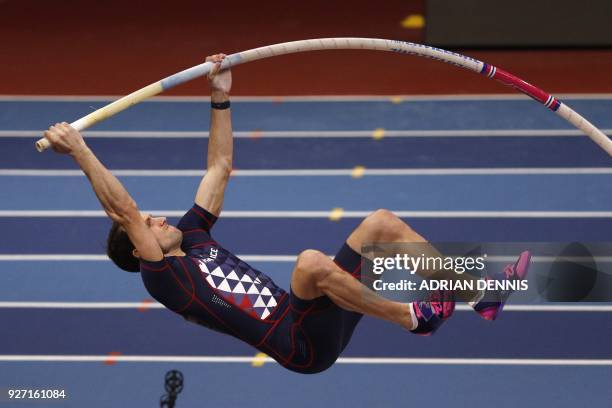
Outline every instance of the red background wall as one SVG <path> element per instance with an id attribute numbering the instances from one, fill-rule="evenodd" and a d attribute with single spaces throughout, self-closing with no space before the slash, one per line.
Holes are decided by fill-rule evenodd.
<path id="1" fill-rule="evenodd" d="M 198 64 L 206 55 L 216 52 L 231 53 L 274 43 L 309 38 L 344 36 L 387 38 L 423 42 L 423 30 L 402 28 L 401 22 L 409 15 L 426 11 L 422 0 L 389 0 L 376 3 L 364 0 L 340 1 L 283 1 L 275 0 L 256 2 L 242 0 L 209 2 L 201 0 L 148 1 L 36 0 L 0 0 L 0 94 L 94 94 L 123 95 L 180 70 Z M 444 64 L 415 57 L 402 57 L 391 53 L 360 51 L 326 51 L 273 58 L 236 67 L 234 94 L 245 95 L 498 93 L 513 91 L 479 76 Z M 458 50 L 471 56 L 499 66 L 553 93 L 576 92 L 612 92 L 612 50 L 480 51 Z M 196 81 L 173 90 L 172 94 L 197 95 L 205 92 L 200 82 Z"/>

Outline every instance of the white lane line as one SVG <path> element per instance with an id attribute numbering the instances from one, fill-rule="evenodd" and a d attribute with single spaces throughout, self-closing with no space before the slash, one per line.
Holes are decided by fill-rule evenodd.
<path id="1" fill-rule="evenodd" d="M 145 307 L 148 309 L 164 309 L 163 305 L 154 301 L 149 302 L 70 302 L 0 302 L 0 309 L 8 308 L 41 309 L 139 309 Z"/>
<path id="2" fill-rule="evenodd" d="M 98 254 L 4 254 L 0 254 L 0 261 L 58 261 L 62 262 L 89 261 L 105 261 L 110 262 L 106 255 Z M 296 261 L 298 255 L 243 255 L 239 254 L 236 256 L 246 262 L 292 263 Z M 563 257 L 562 259 L 569 262 L 585 262 L 596 261 L 600 263 L 612 263 L 612 256 L 596 256 L 592 258 L 570 257 Z M 516 257 L 508 256 L 488 256 L 486 261 L 493 262 L 512 262 L 516 261 Z M 533 256 L 531 261 L 536 263 L 543 262 L 553 262 L 560 257 L 544 256 Z M 327 255 L 333 259 L 334 255 Z"/>
<path id="3" fill-rule="evenodd" d="M 612 359 L 520 359 L 498 358 L 380 358 L 358 357 L 341 357 L 335 363 L 340 364 L 373 365 L 486 365 L 519 366 L 527 365 L 534 366 L 612 366 Z M 104 362 L 110 359 L 116 362 L 161 363 L 171 362 L 176 363 L 252 363 L 254 356 L 188 356 L 148 355 L 46 355 L 0 355 L 0 361 L 5 362 Z M 274 363 L 273 359 L 266 357 L 265 362 Z"/>
<path id="4" fill-rule="evenodd" d="M 450 94 L 428 95 L 309 95 L 287 96 L 232 96 L 232 101 L 245 102 L 339 102 L 388 101 L 392 102 L 400 100 L 405 103 L 412 101 L 458 101 L 465 100 L 469 101 L 488 100 L 522 100 L 529 101 L 530 97 L 520 94 L 511 93 L 507 94 Z M 5 102 L 17 101 L 36 102 L 75 102 L 86 101 L 111 102 L 125 95 L 0 95 L 0 101 Z M 144 102 L 210 102 L 210 97 L 194 96 L 157 96 L 148 99 Z M 554 95 L 559 99 L 572 99 L 581 100 L 585 99 L 602 100 L 612 99 L 612 93 L 566 93 Z"/>
<path id="5" fill-rule="evenodd" d="M 31 309 L 119 309 L 139 309 L 145 307 L 148 309 L 164 309 L 163 305 L 153 300 L 150 302 L 76 302 L 34 301 L 30 302 L 22 301 L 6 301 L 0 302 L 0 309 L 8 308 Z M 596 304 L 582 305 L 573 303 L 571 304 L 535 304 L 515 305 L 509 304 L 504 306 L 504 311 L 515 312 L 603 312 L 612 312 L 612 304 Z M 474 310 L 468 305 L 457 305 L 455 310 L 463 312 Z"/>
<path id="6" fill-rule="evenodd" d="M 364 168 L 362 176 L 486 176 L 509 175 L 585 175 L 612 174 L 612 167 L 555 167 L 551 168 L 418 168 L 414 169 L 406 168 L 372 169 Z M 308 177 L 353 176 L 355 169 L 294 169 L 234 170 L 231 177 Z M 200 169 L 172 170 L 166 170 L 144 169 L 140 170 L 130 169 L 110 169 L 115 176 L 126 177 L 130 176 L 141 177 L 202 177 L 206 172 Z M 73 169 L 0 169 L 0 176 L 47 177 L 84 177 L 83 171 Z"/>
<path id="7" fill-rule="evenodd" d="M 111 262 L 106 255 L 96 254 L 2 254 L 0 257 L 0 261 L 107 261 Z"/>
<path id="8" fill-rule="evenodd" d="M 407 218 L 612 218 L 612 211 L 393 211 L 398 217 Z M 103 210 L 0 210 L 0 217 L 38 217 L 51 218 L 74 217 L 82 218 L 95 217 L 108 217 Z M 229 218 L 330 218 L 330 211 L 223 211 L 220 217 Z M 186 211 L 180 210 L 142 210 L 142 212 L 162 215 L 170 217 L 182 217 Z M 341 218 L 364 218 L 373 212 L 371 211 L 344 211 Z"/>
<path id="9" fill-rule="evenodd" d="M 384 130 L 384 137 L 407 138 L 472 137 L 567 137 L 582 136 L 583 134 L 580 130 L 568 129 L 518 129 L 514 130 L 508 129 L 493 129 L 485 130 Z M 316 131 L 233 131 L 234 138 L 252 139 L 257 138 L 373 138 L 373 130 Z M 202 131 L 86 131 L 82 133 L 87 138 L 154 139 L 164 138 L 171 139 L 208 138 L 209 132 Z M 41 137 L 42 130 L 0 130 L 0 138 L 28 138 Z M 601 129 L 605 133 L 612 136 L 612 129 Z"/>
<path id="10" fill-rule="evenodd" d="M 106 255 L 98 254 L 0 254 L 0 261 L 106 261 L 111 262 Z M 294 262 L 298 256 L 293 255 L 236 255 L 246 262 Z"/>

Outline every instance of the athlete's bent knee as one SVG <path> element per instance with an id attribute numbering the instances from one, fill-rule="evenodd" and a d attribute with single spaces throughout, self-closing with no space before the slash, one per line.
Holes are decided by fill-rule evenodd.
<path id="1" fill-rule="evenodd" d="M 375 236 L 379 239 L 385 240 L 386 239 L 392 240 L 404 234 L 410 227 L 392 212 L 385 209 L 379 209 L 367 216 L 363 223 L 364 227 L 369 229 L 371 234 Z"/>
<path id="2" fill-rule="evenodd" d="M 311 275 L 314 280 L 320 280 L 326 275 L 329 269 L 327 264 L 331 261 L 328 257 L 320 251 L 308 249 L 299 254 L 296 262 L 297 270 L 301 273 Z"/>

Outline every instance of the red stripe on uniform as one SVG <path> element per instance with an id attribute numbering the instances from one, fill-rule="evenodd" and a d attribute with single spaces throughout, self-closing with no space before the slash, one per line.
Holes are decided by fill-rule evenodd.
<path id="1" fill-rule="evenodd" d="M 212 226 L 212 222 L 207 218 L 205 214 L 203 214 L 198 210 L 194 207 L 192 209 L 195 214 L 197 215 L 207 223 L 210 228 Z"/>

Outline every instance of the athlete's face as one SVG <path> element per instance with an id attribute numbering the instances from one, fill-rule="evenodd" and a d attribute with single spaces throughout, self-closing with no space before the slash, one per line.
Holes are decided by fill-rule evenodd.
<path id="1" fill-rule="evenodd" d="M 167 219 L 164 217 L 155 217 L 150 214 L 141 214 L 141 216 L 156 239 L 160 246 L 164 254 L 179 248 L 182 241 L 182 232 L 175 227 L 167 223 Z"/>

